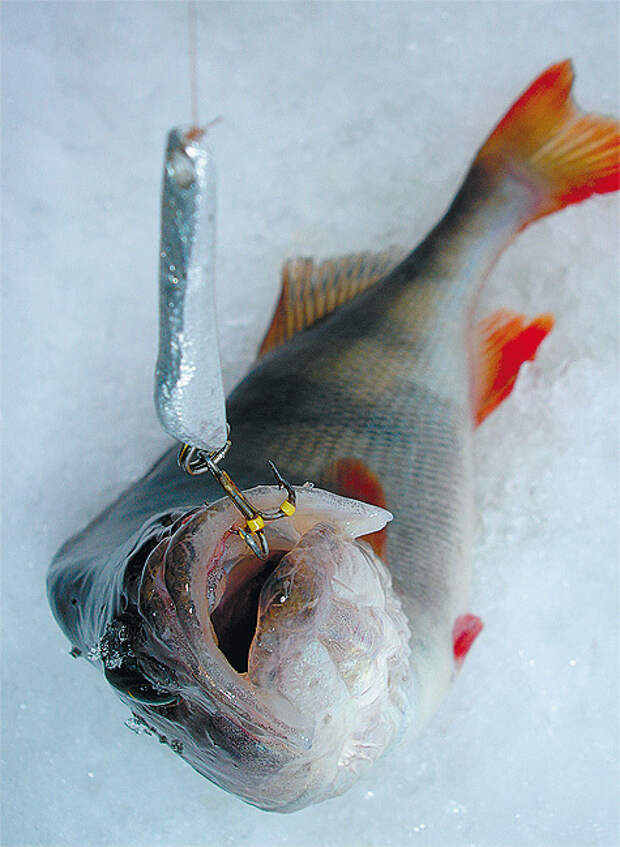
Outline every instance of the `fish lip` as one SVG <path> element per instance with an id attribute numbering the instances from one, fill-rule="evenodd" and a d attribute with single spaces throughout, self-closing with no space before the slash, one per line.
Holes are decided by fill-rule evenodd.
<path id="1" fill-rule="evenodd" d="M 219 658 L 228 663 L 218 648 L 211 620 L 211 614 L 217 606 L 216 597 L 218 584 L 242 558 L 248 558 L 249 549 L 237 530 L 244 526 L 245 520 L 228 498 L 224 497 L 214 503 L 197 508 L 178 519 L 176 528 L 171 533 L 163 555 L 164 580 L 179 619 L 191 643 L 200 648 L 206 640 Z M 392 518 L 391 513 L 380 507 L 332 494 L 308 484 L 295 487 L 297 506 L 294 516 L 267 523 L 264 530 L 271 552 L 285 554 L 296 545 L 302 535 L 319 522 L 336 523 L 344 533 L 352 538 L 382 529 Z M 283 495 L 278 486 L 256 486 L 244 493 L 257 510 L 269 510 L 280 505 Z"/>

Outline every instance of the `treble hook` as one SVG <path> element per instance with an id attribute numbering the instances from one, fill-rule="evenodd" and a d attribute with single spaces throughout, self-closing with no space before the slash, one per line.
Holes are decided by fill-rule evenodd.
<path id="1" fill-rule="evenodd" d="M 226 456 L 231 445 L 229 438 L 221 449 L 212 453 L 208 453 L 184 443 L 179 450 L 178 465 L 190 475 L 198 475 L 209 471 L 246 520 L 245 526 L 233 530 L 243 539 L 257 557 L 264 560 L 269 557 L 269 545 L 264 531 L 265 523 L 293 515 L 296 510 L 296 494 L 292 486 L 281 475 L 273 462 L 269 459 L 268 464 L 275 478 L 278 487 L 286 490 L 287 498 L 274 510 L 261 511 L 252 505 L 226 471 L 219 467 L 219 462 Z"/>

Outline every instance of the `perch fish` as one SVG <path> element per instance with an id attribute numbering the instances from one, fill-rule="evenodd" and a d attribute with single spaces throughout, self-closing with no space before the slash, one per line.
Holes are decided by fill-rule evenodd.
<path id="1" fill-rule="evenodd" d="M 296 513 L 266 527 L 270 553 L 265 561 L 254 556 L 235 531 L 242 523 L 233 505 L 212 485 L 179 472 L 173 450 L 56 555 L 47 579 L 51 607 L 74 649 L 98 665 L 142 724 L 212 781 L 262 809 L 289 812 L 344 792 L 398 736 L 405 718 L 415 727 L 424 726 L 455 677 L 483 624 L 468 608 L 472 547 L 472 442 L 476 426 L 510 393 L 522 361 L 531 359 L 553 323 L 550 314 L 529 318 L 504 310 L 474 326 L 472 311 L 485 278 L 503 250 L 525 226 L 574 202 L 618 188 L 619 133 L 615 120 L 581 112 L 570 98 L 573 70 L 569 61 L 549 67 L 519 98 L 483 144 L 445 216 L 415 250 L 346 256 L 320 263 L 298 258 L 285 264 L 279 304 L 254 368 L 228 398 L 227 416 L 235 444 L 227 460 L 229 472 L 258 508 L 276 508 L 284 496 L 277 486 L 260 486 L 268 457 L 296 484 Z"/>

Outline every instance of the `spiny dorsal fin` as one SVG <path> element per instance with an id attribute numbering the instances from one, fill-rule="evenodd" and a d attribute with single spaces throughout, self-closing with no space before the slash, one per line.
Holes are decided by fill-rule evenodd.
<path id="1" fill-rule="evenodd" d="M 297 258 L 287 261 L 282 270 L 281 294 L 270 326 L 259 349 L 259 357 L 276 348 L 356 296 L 383 278 L 404 259 L 408 251 L 402 248 L 394 246 L 380 252 L 366 252 L 330 259 L 317 264 L 310 258 Z"/>

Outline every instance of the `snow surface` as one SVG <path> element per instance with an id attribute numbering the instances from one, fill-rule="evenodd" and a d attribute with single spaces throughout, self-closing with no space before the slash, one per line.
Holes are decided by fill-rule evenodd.
<path id="1" fill-rule="evenodd" d="M 471 607 L 486 625 L 447 701 L 422 737 L 392 750 L 346 796 L 289 816 L 270 815 L 245 805 L 204 780 L 164 747 L 123 727 L 128 714 L 99 674 L 73 658 L 46 605 L 45 568 L 59 545 L 142 473 L 169 443 L 157 424 L 152 402 L 152 374 L 156 357 L 159 190 L 166 131 L 191 117 L 185 3 L 7 3 L 3 4 L 3 444 L 2 843 L 6 845 L 323 845 L 434 845 L 610 845 L 618 843 L 618 544 L 617 199 L 602 197 L 544 220 L 520 236 L 493 273 L 480 312 L 503 305 L 531 313 L 554 311 L 558 324 L 534 364 L 525 368 L 514 394 L 480 430 L 477 446 L 480 529 Z M 200 118 L 224 117 L 211 136 L 219 167 L 218 299 L 226 384 L 231 387 L 249 366 L 277 295 L 279 265 L 297 252 L 323 255 L 418 241 L 446 207 L 478 144 L 521 89 L 549 63 L 571 55 L 577 71 L 576 97 L 589 110 L 618 113 L 618 6 L 614 3 L 202 4 L 198 5 Z"/>

